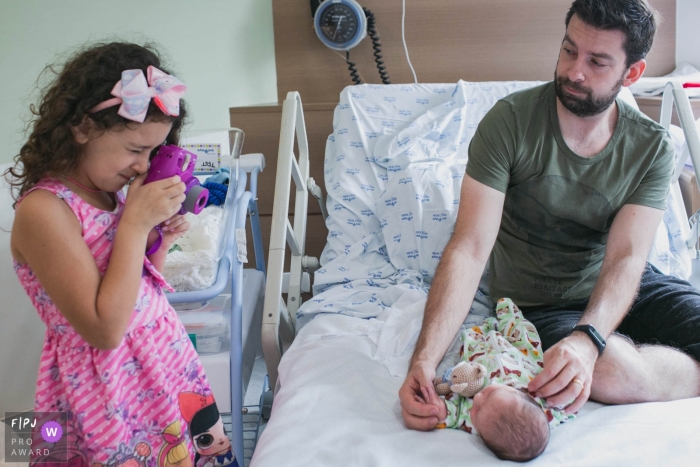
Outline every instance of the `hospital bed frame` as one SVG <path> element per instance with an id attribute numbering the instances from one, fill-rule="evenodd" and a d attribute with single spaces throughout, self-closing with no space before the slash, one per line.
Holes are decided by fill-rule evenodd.
<path id="1" fill-rule="evenodd" d="M 308 201 L 307 189 L 311 190 L 315 183 L 309 176 L 309 157 L 307 136 L 301 99 L 299 93 L 292 91 L 287 94 L 283 105 L 272 221 L 266 290 L 264 302 L 262 332 L 263 350 L 271 388 L 276 389 L 279 363 L 283 354 L 292 343 L 296 330 L 296 313 L 301 305 L 301 293 L 308 282 L 307 275 L 318 269 L 318 260 L 304 255 Z M 697 180 L 700 180 L 700 141 L 689 100 L 682 86 L 676 82 L 669 82 L 664 91 L 660 116 L 660 124 L 669 129 L 674 103 L 686 140 L 685 149 L 676 167 L 672 181 L 677 180 L 688 157 L 692 160 Z M 292 181 L 295 187 L 296 196 L 293 227 L 289 220 L 289 204 Z M 289 272 L 284 272 L 285 251 L 287 246 L 291 251 L 291 260 Z M 319 190 L 314 195 L 321 203 L 324 220 L 328 215 Z M 295 139 L 298 146 L 299 155 L 298 160 L 294 153 Z M 700 253 L 696 249 L 693 258 L 700 258 Z M 283 293 L 287 295 L 285 304 Z"/>
<path id="2" fill-rule="evenodd" d="M 696 180 L 700 180 L 700 142 L 694 117 L 689 100 L 682 86 L 677 82 L 671 81 L 665 86 L 660 113 L 660 124 L 668 130 L 670 126 L 672 114 L 673 106 L 675 104 L 681 127 L 685 135 L 686 139 L 684 150 L 677 163 L 672 181 L 678 181 L 684 166 L 690 156 L 696 176 Z"/>
<path id="3" fill-rule="evenodd" d="M 244 464 L 244 438 L 243 415 L 249 411 L 243 406 L 242 377 L 242 338 L 245 331 L 242 327 L 243 303 L 243 257 L 238 255 L 241 247 L 245 250 L 245 244 L 237 240 L 236 232 L 245 230 L 247 213 L 250 219 L 257 269 L 265 274 L 264 252 L 257 203 L 257 186 L 258 174 L 264 169 L 264 160 L 261 155 L 243 155 L 237 158 L 243 143 L 244 135 L 240 129 L 229 128 L 231 154 L 234 158 L 229 188 L 224 206 L 224 210 L 229 210 L 228 216 L 223 217 L 222 222 L 229 221 L 222 231 L 225 236 L 222 253 L 213 285 L 209 288 L 197 291 L 166 293 L 170 304 L 203 302 L 213 299 L 225 291 L 231 273 L 232 274 L 230 309 L 230 372 L 232 443 L 233 452 L 240 465 Z M 246 191 L 246 183 L 249 176 L 250 188 Z M 195 175 L 206 175 L 209 173 L 195 173 Z"/>
<path id="4" fill-rule="evenodd" d="M 301 292 L 310 292 L 309 275 L 318 269 L 318 259 L 304 255 L 305 246 L 308 200 L 308 190 L 318 199 L 324 218 L 327 214 L 321 190 L 309 176 L 309 157 L 308 142 L 301 98 L 297 92 L 289 92 L 283 106 L 270 240 L 268 271 L 275 271 L 267 279 L 263 312 L 262 335 L 263 352 L 267 367 L 270 387 L 274 388 L 277 381 L 277 368 L 282 355 L 288 348 L 295 336 L 295 315 L 301 304 Z M 293 227 L 289 220 L 290 189 L 293 180 L 295 188 L 295 208 L 293 218 Z M 283 272 L 287 245 L 291 251 L 290 269 L 288 273 Z M 298 145 L 299 159 L 295 158 L 294 149 L 295 139 Z M 286 304 L 281 294 L 287 294 Z"/>

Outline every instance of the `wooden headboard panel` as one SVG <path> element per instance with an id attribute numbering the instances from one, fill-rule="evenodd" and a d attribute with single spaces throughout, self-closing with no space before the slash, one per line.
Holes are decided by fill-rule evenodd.
<path id="1" fill-rule="evenodd" d="M 564 19 L 572 0 L 406 0 L 406 42 L 419 82 L 446 83 L 463 79 L 469 81 L 512 80 L 550 80 L 553 74 L 560 44 L 565 30 Z M 344 59 L 323 45 L 315 35 L 308 0 L 273 0 L 273 9 L 278 99 L 282 102 L 289 91 L 299 91 L 304 106 L 311 161 L 311 176 L 323 187 L 323 163 L 326 139 L 332 131 L 333 110 L 341 90 L 352 83 Z M 243 129 L 245 134 L 244 153 L 262 152 L 265 156 L 268 168 L 259 177 L 259 209 L 267 258 L 281 117 L 281 105 L 229 109 L 231 125 Z M 373 12 L 381 39 L 383 56 L 392 83 L 409 83 L 414 81 L 405 57 L 401 36 L 402 0 L 358 0 L 360 4 Z M 676 0 L 648 0 L 663 18 L 647 61 L 647 77 L 668 74 L 675 66 Z M 306 254 L 319 256 L 325 243 L 326 230 L 315 200 L 310 200 Z M 379 83 L 370 38 L 351 51 L 351 57 L 367 83 Z"/>
<path id="2" fill-rule="evenodd" d="M 559 48 L 565 29 L 564 18 L 573 0 L 406 0 L 405 35 L 410 58 L 419 81 L 425 83 L 445 83 L 459 81 L 536 80 L 551 80 L 553 75 Z M 276 66 L 279 101 L 283 100 L 288 91 L 299 91 L 304 102 L 313 103 L 337 102 L 339 92 L 347 85 L 352 84 L 345 60 L 323 45 L 315 34 L 308 0 L 273 0 Z M 406 59 L 401 36 L 402 0 L 358 0 L 362 6 L 372 11 L 376 18 L 376 27 L 381 39 L 383 60 L 393 84 L 414 82 Z M 664 18 L 648 58 L 647 76 L 660 76 L 668 73 L 675 68 L 676 12 L 675 0 L 649 0 Z M 350 58 L 368 83 L 381 83 L 374 61 L 371 39 L 367 37 L 350 54 Z"/>

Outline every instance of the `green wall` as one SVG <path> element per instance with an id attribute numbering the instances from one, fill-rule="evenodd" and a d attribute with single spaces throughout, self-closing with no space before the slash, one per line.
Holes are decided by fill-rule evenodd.
<path id="1" fill-rule="evenodd" d="M 0 142 L 0 164 L 10 163 L 24 141 L 24 121 L 29 117 L 29 104 L 37 100 L 36 80 L 45 65 L 61 61 L 61 55 L 87 42 L 119 39 L 143 43 L 149 41 L 158 43 L 168 65 L 189 88 L 186 98 L 191 116 L 189 130 L 228 127 L 228 107 L 277 103 L 271 0 L 122 0 L 118 2 L 101 0 L 0 0 Z"/>
<path id="2" fill-rule="evenodd" d="M 189 87 L 187 96 L 193 129 L 228 127 L 228 107 L 277 102 L 271 0 L 122 0 L 118 2 L 101 0 L 0 0 L 0 166 L 10 163 L 24 141 L 22 119 L 29 115 L 29 105 L 36 96 L 35 85 L 38 76 L 47 64 L 57 62 L 58 55 L 89 41 L 120 39 L 141 42 L 148 40 L 159 42 L 168 64 Z M 0 419 L 8 411 L 28 411 L 33 405 L 36 376 L 45 328 L 17 281 L 11 265 L 9 243 L 13 212 L 8 188 L 0 178 L 0 334 Z"/>

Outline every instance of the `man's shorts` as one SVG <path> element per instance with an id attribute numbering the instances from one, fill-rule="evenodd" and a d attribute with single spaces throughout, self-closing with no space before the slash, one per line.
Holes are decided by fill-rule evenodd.
<path id="1" fill-rule="evenodd" d="M 638 293 L 628 313 L 615 331 L 626 336 L 637 344 L 660 344 L 678 349 L 700 361 L 700 291 L 681 279 L 664 274 L 648 263 L 642 276 Z M 545 350 L 570 334 L 572 328 L 577 324 L 587 305 L 589 300 L 580 300 L 563 305 L 549 306 L 521 307 L 524 317 L 535 325 Z"/>

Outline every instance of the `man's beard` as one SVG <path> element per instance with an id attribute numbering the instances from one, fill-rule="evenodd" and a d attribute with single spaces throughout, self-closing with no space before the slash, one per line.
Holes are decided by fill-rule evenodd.
<path id="1" fill-rule="evenodd" d="M 578 117 L 589 117 L 597 115 L 606 110 L 615 100 L 621 88 L 624 81 L 623 75 L 610 92 L 602 97 L 595 98 L 591 90 L 577 83 L 571 81 L 566 77 L 558 77 L 555 70 L 554 82 L 556 95 L 565 108 Z M 565 93 L 564 85 L 575 91 L 585 93 L 585 98 L 578 97 Z"/>

